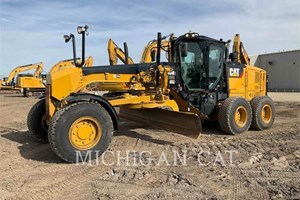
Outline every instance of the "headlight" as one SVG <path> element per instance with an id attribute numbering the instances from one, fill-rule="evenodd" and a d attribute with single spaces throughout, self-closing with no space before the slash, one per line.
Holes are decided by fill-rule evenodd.
<path id="1" fill-rule="evenodd" d="M 174 71 L 172 71 L 168 73 L 168 79 L 169 85 L 175 85 L 176 81 L 176 72 Z"/>
<path id="2" fill-rule="evenodd" d="M 63 36 L 66 44 L 67 43 L 69 42 L 71 37 L 69 35 L 65 35 Z"/>
<path id="3" fill-rule="evenodd" d="M 88 27 L 86 24 L 84 27 L 80 26 L 77 27 L 77 30 L 78 34 L 82 34 L 83 32 L 87 31 Z"/>
<path id="4" fill-rule="evenodd" d="M 169 80 L 169 84 L 171 85 L 175 85 L 175 80 Z"/>

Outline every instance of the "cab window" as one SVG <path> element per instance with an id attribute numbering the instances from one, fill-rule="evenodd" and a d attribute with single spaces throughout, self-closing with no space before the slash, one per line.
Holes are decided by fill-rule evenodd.
<path id="1" fill-rule="evenodd" d="M 188 51 L 186 56 L 185 57 L 181 56 L 180 63 L 181 61 L 181 75 L 184 82 L 190 90 L 191 89 L 204 89 L 205 83 L 205 82 L 202 78 L 203 74 L 205 77 L 205 71 L 203 59 L 203 53 L 198 43 L 196 42 L 189 42 L 188 45 Z"/>
<path id="2" fill-rule="evenodd" d="M 215 88 L 214 87 L 215 83 L 218 81 L 220 76 L 221 76 L 222 70 L 223 53 L 223 49 L 218 46 L 214 45 L 210 45 L 209 48 L 209 66 L 208 70 L 209 80 L 209 89 Z"/>

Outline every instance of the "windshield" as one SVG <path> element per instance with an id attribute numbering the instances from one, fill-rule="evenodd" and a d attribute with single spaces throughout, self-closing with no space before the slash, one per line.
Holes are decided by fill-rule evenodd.
<path id="1" fill-rule="evenodd" d="M 220 80 L 222 73 L 223 69 L 224 55 L 224 45 L 219 43 L 210 43 L 206 42 L 201 43 L 197 42 L 187 42 L 187 51 L 186 56 L 183 56 L 181 51 L 179 49 L 180 44 L 178 47 L 177 52 L 179 56 L 175 59 L 180 63 L 181 71 L 181 77 L 183 81 L 189 90 L 213 90 L 216 86 Z"/>
<path id="2" fill-rule="evenodd" d="M 198 43 L 196 42 L 189 42 L 188 45 L 188 49 L 187 56 L 183 57 L 181 55 L 180 63 L 181 61 L 181 75 L 184 82 L 189 89 L 204 89 L 205 81 L 202 77 L 205 76 L 205 71 L 203 59 L 203 53 Z"/>
<path id="3" fill-rule="evenodd" d="M 213 89 L 214 88 L 216 83 L 221 75 L 222 71 L 222 66 L 223 50 L 222 48 L 213 44 L 209 46 L 209 89 Z"/>

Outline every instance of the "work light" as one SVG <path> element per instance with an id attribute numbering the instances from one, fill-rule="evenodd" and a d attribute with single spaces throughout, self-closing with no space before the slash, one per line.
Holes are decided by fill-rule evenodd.
<path id="1" fill-rule="evenodd" d="M 80 26 L 77 27 L 77 30 L 78 34 L 82 34 L 84 32 L 88 29 L 88 27 L 86 24 L 84 27 Z"/>
<path id="2" fill-rule="evenodd" d="M 62 36 L 64 37 L 65 43 L 68 43 L 70 41 L 70 37 L 71 36 L 67 35 Z"/>

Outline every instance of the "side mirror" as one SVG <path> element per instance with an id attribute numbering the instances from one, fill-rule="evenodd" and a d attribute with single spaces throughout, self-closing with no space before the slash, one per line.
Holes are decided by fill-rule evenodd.
<path id="1" fill-rule="evenodd" d="M 151 61 L 153 61 L 154 63 L 156 56 L 156 51 L 155 50 L 151 50 Z"/>
<path id="2" fill-rule="evenodd" d="M 186 43 L 181 43 L 179 47 L 180 48 L 180 52 L 182 57 L 186 57 L 188 53 L 188 44 Z"/>

